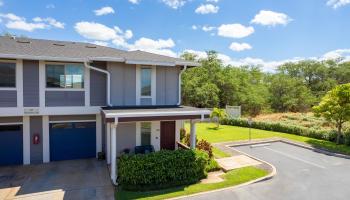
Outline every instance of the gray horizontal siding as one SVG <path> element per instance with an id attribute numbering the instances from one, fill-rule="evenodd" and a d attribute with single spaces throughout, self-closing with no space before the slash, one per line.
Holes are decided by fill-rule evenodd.
<path id="1" fill-rule="evenodd" d="M 17 107 L 17 91 L 13 90 L 0 90 L 0 107 Z"/>
<path id="2" fill-rule="evenodd" d="M 23 103 L 24 107 L 39 107 L 39 63 L 38 61 L 24 60 L 23 63 Z"/>
<path id="3" fill-rule="evenodd" d="M 157 73 L 156 84 L 157 91 L 156 94 L 156 101 L 157 105 L 176 105 L 178 101 L 178 77 L 180 72 L 180 68 L 178 67 L 167 67 L 157 66 L 156 75 Z"/>
<path id="4" fill-rule="evenodd" d="M 67 106 L 84 106 L 85 104 L 85 92 L 83 91 L 46 91 L 45 98 L 46 106 L 50 107 Z"/>
<path id="5" fill-rule="evenodd" d="M 93 106 L 106 106 L 106 80 L 106 74 L 94 70 L 90 70 L 90 105 Z M 95 62 L 91 64 L 93 65 L 92 66 L 102 69 L 106 70 L 107 66 L 107 62 Z"/>

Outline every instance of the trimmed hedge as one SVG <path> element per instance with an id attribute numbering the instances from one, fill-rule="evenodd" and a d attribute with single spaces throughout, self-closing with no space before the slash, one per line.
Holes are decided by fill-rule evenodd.
<path id="1" fill-rule="evenodd" d="M 260 129 L 270 131 L 280 132 L 292 134 L 297 135 L 304 136 L 317 139 L 326 140 L 334 142 L 336 140 L 337 132 L 334 130 L 330 131 L 322 130 L 317 130 L 315 129 L 296 126 L 287 125 L 279 123 L 262 122 L 256 121 L 252 123 L 251 127 L 256 129 Z M 248 120 L 242 119 L 223 119 L 222 121 L 221 119 L 221 124 L 226 125 L 238 126 L 243 127 L 249 127 Z M 345 132 L 344 134 L 345 136 L 349 135 L 349 145 L 350 143 L 350 133 Z"/>
<path id="2" fill-rule="evenodd" d="M 207 176 L 206 170 L 206 166 L 209 160 L 208 156 L 205 152 L 196 150 L 186 150 L 181 149 L 173 151 L 163 150 L 148 154 L 140 155 L 142 154 L 132 155 L 122 155 L 119 160 L 118 165 L 118 172 L 119 178 L 118 180 L 122 187 L 127 190 L 136 190 L 140 191 L 147 190 L 163 189 L 164 188 L 195 183 Z"/>

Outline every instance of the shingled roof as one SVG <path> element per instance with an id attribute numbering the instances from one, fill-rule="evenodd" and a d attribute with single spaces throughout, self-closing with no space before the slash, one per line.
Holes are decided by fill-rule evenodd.
<path id="1" fill-rule="evenodd" d="M 194 62 L 190 62 L 179 58 L 175 58 L 167 56 L 155 54 L 137 50 L 138 51 L 126 51 L 113 48 L 88 43 L 78 42 L 59 41 L 24 38 L 17 38 L 5 36 L 0 36 L 0 58 L 7 59 L 35 59 L 39 60 L 83 62 L 84 61 L 108 61 L 123 62 L 131 64 L 150 64 L 172 66 L 181 65 L 194 66 L 198 66 L 198 63 Z"/>

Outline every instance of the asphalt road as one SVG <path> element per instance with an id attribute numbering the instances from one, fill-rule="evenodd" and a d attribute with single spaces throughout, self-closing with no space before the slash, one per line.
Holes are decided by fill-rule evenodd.
<path id="1" fill-rule="evenodd" d="M 247 200 L 333 200 L 341 200 L 350 199 L 350 160 L 326 155 L 310 150 L 279 142 L 277 143 L 272 143 L 268 146 L 253 147 L 245 146 L 235 148 L 241 151 L 266 161 L 274 165 L 277 170 L 277 174 L 274 178 L 264 182 L 257 183 L 247 186 L 197 196 L 185 199 L 196 200 L 212 200 L 216 199 L 225 200 L 234 200 L 238 199 Z"/>

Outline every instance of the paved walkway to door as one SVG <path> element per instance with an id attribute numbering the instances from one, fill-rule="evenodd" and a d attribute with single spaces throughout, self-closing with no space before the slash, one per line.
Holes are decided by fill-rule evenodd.
<path id="1" fill-rule="evenodd" d="M 47 164 L 25 166 L 7 167 L 0 167 L 0 199 L 7 199 L 36 200 L 46 199 L 59 200 L 63 199 L 68 200 L 72 199 L 77 200 L 82 199 L 86 200 L 93 199 L 97 199 L 101 200 L 108 199 L 114 199 L 114 188 L 111 183 L 105 162 L 98 161 L 95 159 L 88 159 L 84 160 L 78 160 L 54 162 Z"/>

